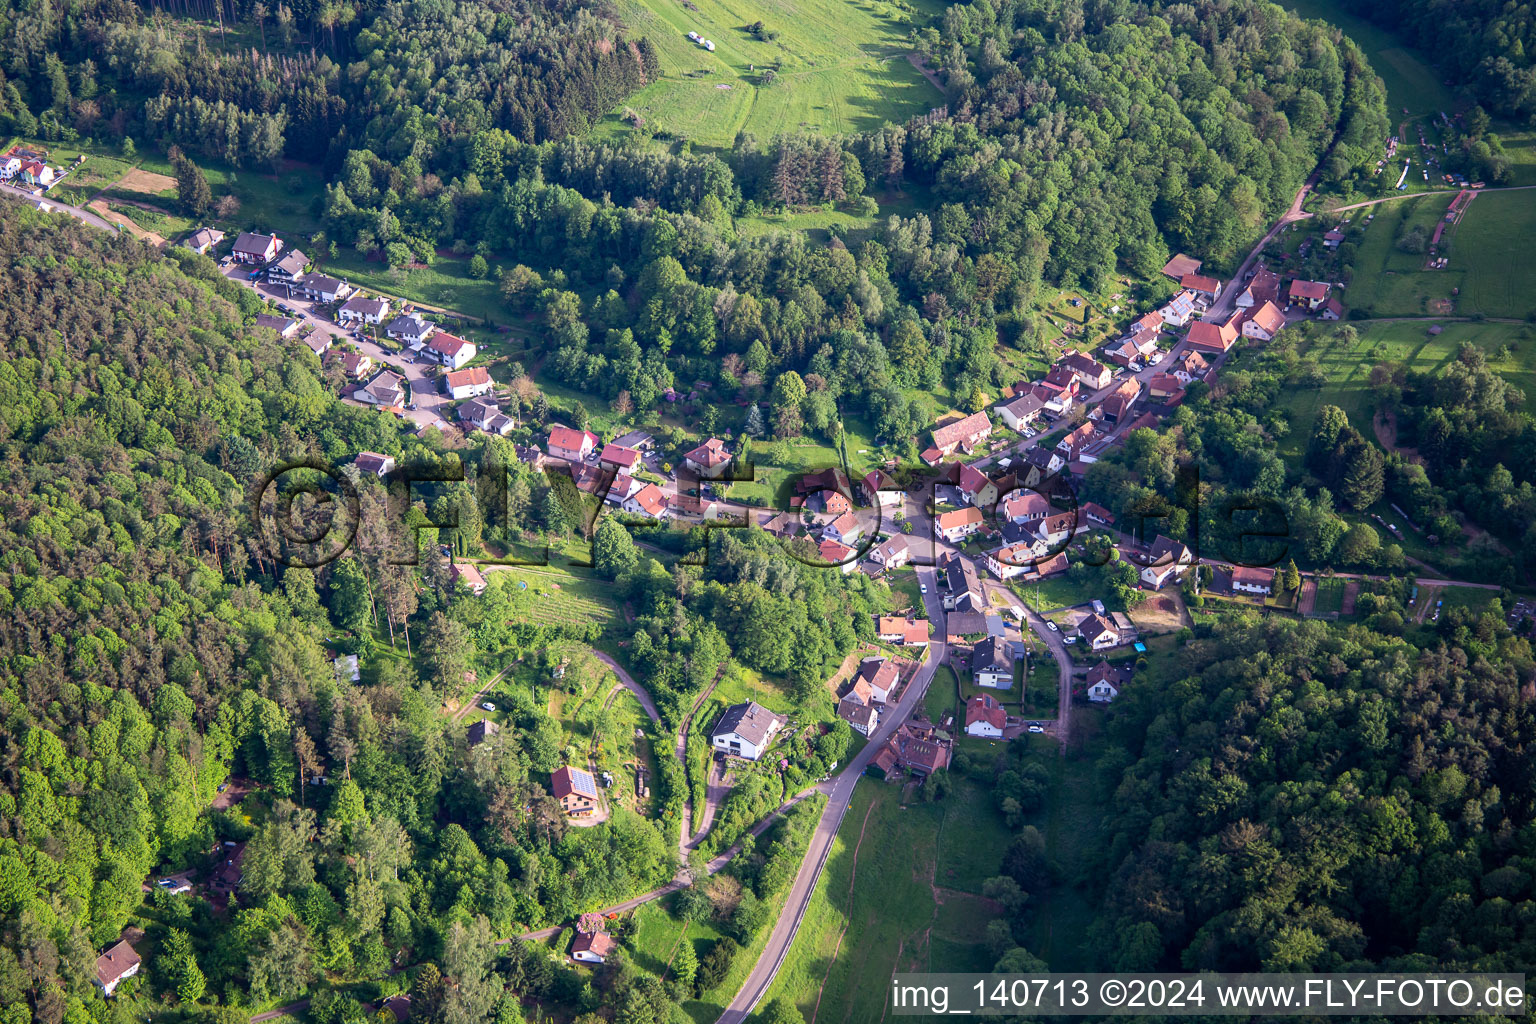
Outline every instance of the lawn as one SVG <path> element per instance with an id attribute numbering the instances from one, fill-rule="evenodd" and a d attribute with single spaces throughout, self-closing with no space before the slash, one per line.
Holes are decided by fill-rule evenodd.
<path id="1" fill-rule="evenodd" d="M 1336 615 L 1341 611 L 1345 586 L 1345 581 L 1337 578 L 1318 578 L 1317 583 L 1317 589 L 1314 607 L 1314 616 Z"/>
<path id="2" fill-rule="evenodd" d="M 1453 232 L 1450 259 L 1450 271 L 1464 270 L 1465 280 L 1457 311 L 1462 314 L 1523 318 L 1536 315 L 1536 260 L 1531 259 L 1530 240 L 1536 229 L 1536 200 L 1530 192 L 1515 191 L 1509 192 L 1486 192 L 1477 196 Z"/>
<path id="3" fill-rule="evenodd" d="M 573 571 L 567 571 L 553 565 L 545 567 L 487 567 L 489 571 L 509 577 L 503 585 L 512 586 L 525 585 L 531 596 L 530 618 L 542 625 L 550 625 L 595 622 L 608 627 L 616 626 L 621 618 L 610 583 Z"/>
<path id="4" fill-rule="evenodd" d="M 326 258 L 322 262 L 327 272 L 343 278 L 358 287 L 380 291 L 416 303 L 449 310 L 482 320 L 505 324 L 515 318 L 514 312 L 501 301 L 498 282 L 491 276 L 478 280 L 469 275 L 469 259 L 439 255 L 431 266 L 408 269 L 391 269 L 382 261 L 368 260 L 350 248 L 341 248 L 336 258 Z"/>
<path id="5" fill-rule="evenodd" d="M 1030 609 L 1040 612 L 1074 606 L 1091 599 L 1081 586 L 1069 580 L 1065 574 L 1033 582 L 1017 582 L 1010 584 L 1011 589 L 1022 598 Z"/>
<path id="6" fill-rule="evenodd" d="M 985 926 L 997 911 L 978 897 L 983 880 L 996 874 L 1010 836 L 987 794 L 976 784 L 957 778 L 954 790 L 943 802 L 903 804 L 901 787 L 864 778 L 860 781 L 802 925 L 766 1000 L 786 997 L 796 1003 L 805 1019 L 831 1024 L 880 1020 L 887 1011 L 888 978 L 894 971 L 985 971 L 993 961 L 984 944 Z"/>
<path id="7" fill-rule="evenodd" d="M 1428 255 L 1408 253 L 1398 249 L 1397 241 L 1408 231 L 1421 228 L 1431 235 L 1446 211 L 1454 194 L 1440 194 L 1386 203 L 1373 208 L 1375 215 L 1365 232 L 1354 261 L 1347 301 L 1350 306 L 1374 316 L 1424 316 L 1445 311 L 1429 306 L 1432 300 L 1451 300 L 1452 290 L 1463 284 L 1463 271 L 1455 269 L 1456 259 L 1452 256 L 1452 267 L 1445 270 L 1423 270 Z M 1443 255 L 1446 247 L 1443 238 L 1440 251 Z"/>
<path id="8" fill-rule="evenodd" d="M 756 671 L 732 662 L 716 688 L 714 698 L 727 704 L 734 704 L 752 700 L 773 711 L 786 714 L 797 710 L 790 686 L 786 680 L 767 677 Z"/>
<path id="9" fill-rule="evenodd" d="M 924 696 L 924 711 L 930 721 L 937 725 L 943 721 L 944 716 L 955 711 L 957 703 L 957 679 L 953 669 L 946 665 L 942 665 L 938 669 Z"/>
<path id="10" fill-rule="evenodd" d="M 633 96 L 594 128 L 598 136 L 634 135 L 636 129 L 624 116 L 627 109 L 644 120 L 644 131 L 685 138 L 700 146 L 722 149 L 731 146 L 740 131 L 763 138 L 804 130 L 841 134 L 874 130 L 887 123 L 901 123 L 944 103 L 944 97 L 906 60 L 913 17 L 882 0 L 715 0 L 685 6 L 668 0 L 622 0 L 618 9 L 629 32 L 647 37 L 658 50 L 663 76 Z M 715 43 L 712 54 L 686 38 L 690 29 Z M 761 21 L 765 38 L 756 37 L 748 27 Z M 777 76 L 766 84 L 763 72 L 771 67 Z"/>

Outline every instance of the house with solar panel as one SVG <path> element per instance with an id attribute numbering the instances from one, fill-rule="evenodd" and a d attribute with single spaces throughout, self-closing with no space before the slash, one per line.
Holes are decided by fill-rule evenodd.
<path id="1" fill-rule="evenodd" d="M 585 817 L 596 813 L 600 807 L 596 780 L 590 772 L 568 766 L 563 766 L 552 774 L 551 792 L 567 815 L 573 817 Z"/>

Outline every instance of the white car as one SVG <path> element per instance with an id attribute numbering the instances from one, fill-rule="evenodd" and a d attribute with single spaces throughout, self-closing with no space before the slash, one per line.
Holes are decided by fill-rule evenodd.
<path id="1" fill-rule="evenodd" d="M 497 709 L 494 704 L 490 702 L 484 702 L 480 705 L 482 709 L 489 712 L 493 712 Z"/>
<path id="2" fill-rule="evenodd" d="M 1068 635 L 1064 637 L 1064 642 L 1069 645 L 1077 643 L 1078 638 L 1074 635 Z"/>
<path id="3" fill-rule="evenodd" d="M 928 588 L 926 583 L 920 583 L 920 593 L 924 595 L 928 594 Z"/>
<path id="4" fill-rule="evenodd" d="M 1054 621 L 1047 620 L 1046 624 L 1048 629 L 1054 632 L 1058 632 L 1059 630 L 1057 625 Z"/>
<path id="5" fill-rule="evenodd" d="M 1037 723 L 1031 723 L 1028 727 L 1028 732 L 1034 734 L 1042 734 L 1046 731 L 1042 726 Z"/>

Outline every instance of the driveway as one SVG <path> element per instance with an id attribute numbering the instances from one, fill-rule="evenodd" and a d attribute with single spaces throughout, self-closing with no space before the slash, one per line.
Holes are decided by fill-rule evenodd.
<path id="1" fill-rule="evenodd" d="M 991 593 L 1003 596 L 1007 604 L 1017 614 L 1021 613 L 1035 634 L 1051 651 L 1058 665 L 1059 679 L 1058 683 L 1059 693 L 1058 716 L 1054 727 L 1048 726 L 1048 730 L 1054 733 L 1065 748 L 1070 732 L 1070 718 L 1072 709 L 1071 684 L 1074 665 L 1069 655 L 1067 646 L 1061 633 L 1046 626 L 1044 619 L 1033 611 L 1008 588 L 997 583 L 988 583 L 985 588 Z"/>

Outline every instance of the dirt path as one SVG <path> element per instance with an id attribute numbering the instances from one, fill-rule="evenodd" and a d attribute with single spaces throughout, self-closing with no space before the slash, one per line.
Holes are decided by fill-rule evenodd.
<path id="1" fill-rule="evenodd" d="M 1298 614 L 1305 618 L 1312 615 L 1315 609 L 1317 589 L 1316 578 L 1308 577 L 1304 579 L 1301 592 L 1298 599 Z"/>
<path id="2" fill-rule="evenodd" d="M 489 680 L 463 705 L 452 714 L 451 720 L 456 723 L 461 721 L 468 711 L 477 706 L 483 696 L 499 682 L 512 666 L 508 666 Z"/>
<path id="3" fill-rule="evenodd" d="M 867 827 L 868 820 L 874 808 L 873 800 L 866 811 L 866 817 L 861 824 L 860 836 L 855 846 L 850 871 L 850 880 L 843 927 L 840 931 L 821 984 L 818 988 L 816 1002 L 808 1024 L 815 1024 L 824 988 L 838 954 L 849 925 L 849 915 L 851 911 L 858 856 Z"/>
<path id="4" fill-rule="evenodd" d="M 105 201 L 97 199 L 90 202 L 86 207 L 104 219 L 123 228 L 136 237 L 158 246 L 166 245 L 166 239 L 156 233 L 148 231 L 137 224 L 131 219 L 110 209 Z"/>
<path id="5" fill-rule="evenodd" d="M 909 53 L 906 58 L 912 65 L 926 79 L 943 95 L 947 92 L 935 72 L 931 71 L 916 53 Z"/>
<path id="6" fill-rule="evenodd" d="M 1397 446 L 1398 429 L 1395 412 L 1383 409 L 1377 411 L 1373 419 L 1373 430 L 1379 444 L 1388 451 L 1401 454 L 1412 463 L 1423 465 L 1423 460 L 1417 449 Z"/>

